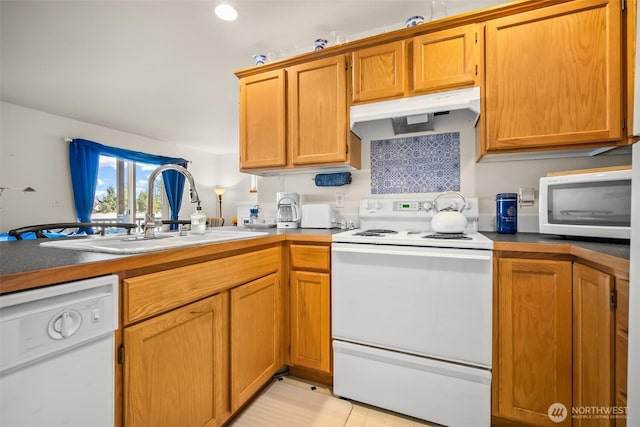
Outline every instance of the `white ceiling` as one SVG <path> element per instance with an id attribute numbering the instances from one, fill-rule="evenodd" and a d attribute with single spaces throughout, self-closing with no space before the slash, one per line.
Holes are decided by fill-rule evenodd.
<path id="1" fill-rule="evenodd" d="M 240 15 L 236 22 L 223 22 L 212 12 L 218 0 L 147 0 L 7 1 L 0 2 L 0 100 L 90 123 L 216 153 L 238 152 L 238 83 L 232 71 L 252 66 L 252 54 L 272 52 L 276 57 L 312 50 L 313 40 L 319 37 L 332 38 L 332 31 L 343 31 L 352 38 L 401 26 L 408 16 L 430 14 L 429 1 L 375 0 L 288 0 L 230 0 Z M 501 3 L 496 0 L 447 0 L 450 15 Z"/>

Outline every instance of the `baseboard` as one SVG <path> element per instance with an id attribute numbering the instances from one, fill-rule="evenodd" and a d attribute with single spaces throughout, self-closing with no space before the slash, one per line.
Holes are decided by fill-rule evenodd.
<path id="1" fill-rule="evenodd" d="M 289 374 L 292 376 L 307 380 L 312 382 L 316 382 L 322 384 L 332 387 L 333 383 L 333 378 L 332 374 L 322 372 L 307 368 L 295 366 L 291 366 L 289 369 Z"/>

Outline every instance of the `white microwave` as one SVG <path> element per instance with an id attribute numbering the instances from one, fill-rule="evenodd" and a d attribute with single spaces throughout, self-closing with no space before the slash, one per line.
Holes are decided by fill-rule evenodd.
<path id="1" fill-rule="evenodd" d="M 539 192 L 539 233 L 573 236 L 608 238 L 630 239 L 631 219 L 631 169 L 625 169 L 542 177 L 540 181 Z"/>

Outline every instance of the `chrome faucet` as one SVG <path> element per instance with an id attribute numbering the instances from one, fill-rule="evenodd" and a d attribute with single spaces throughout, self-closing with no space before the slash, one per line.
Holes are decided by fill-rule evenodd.
<path id="1" fill-rule="evenodd" d="M 166 170 L 174 170 L 185 176 L 189 183 L 190 189 L 190 202 L 200 204 L 200 200 L 197 192 L 195 183 L 192 174 L 185 168 L 181 166 L 172 164 L 167 164 L 159 167 L 153 171 L 149 175 L 147 195 L 148 196 L 147 205 L 147 210 L 145 218 L 144 231 L 144 238 L 155 238 L 155 229 L 158 224 L 156 224 L 153 212 L 153 201 L 154 197 L 153 192 L 153 187 L 156 177 L 162 172 Z"/>

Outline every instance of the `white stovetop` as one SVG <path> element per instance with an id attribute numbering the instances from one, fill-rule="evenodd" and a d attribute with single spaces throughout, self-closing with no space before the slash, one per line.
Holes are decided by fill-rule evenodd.
<path id="1" fill-rule="evenodd" d="M 439 239 L 425 238 L 425 236 L 434 234 L 430 227 L 431 220 L 436 212 L 431 209 L 433 198 L 426 197 L 419 199 L 361 199 L 359 212 L 360 228 L 339 233 L 333 235 L 332 242 L 371 244 L 440 247 L 453 248 L 493 249 L 493 242 L 477 231 L 478 211 L 478 198 L 466 198 L 466 205 L 461 212 L 467 217 L 468 223 L 465 234 L 468 239 Z M 438 198 L 437 202 L 440 209 L 450 206 L 458 210 L 462 205 L 462 199 L 454 198 Z M 362 236 L 358 233 L 372 229 L 382 229 L 398 231 L 395 233 L 382 233 L 378 236 Z"/>

